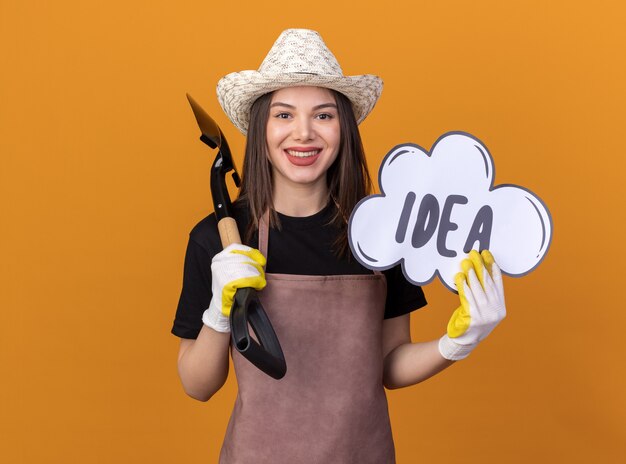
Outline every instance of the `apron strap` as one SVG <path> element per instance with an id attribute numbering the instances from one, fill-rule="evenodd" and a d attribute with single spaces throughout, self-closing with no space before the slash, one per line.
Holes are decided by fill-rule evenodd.
<path id="1" fill-rule="evenodd" d="M 269 225 L 269 210 L 266 210 L 262 216 L 259 221 L 258 238 L 258 248 L 262 255 L 267 258 L 268 245 Z"/>

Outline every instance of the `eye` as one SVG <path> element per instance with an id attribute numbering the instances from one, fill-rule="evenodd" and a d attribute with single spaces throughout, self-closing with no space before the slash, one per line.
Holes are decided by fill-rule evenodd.
<path id="1" fill-rule="evenodd" d="M 280 112 L 275 115 L 276 118 L 281 119 L 288 119 L 290 116 L 290 114 L 286 112 Z"/>
<path id="2" fill-rule="evenodd" d="M 335 116 L 329 113 L 322 113 L 316 116 L 322 120 L 329 120 L 333 118 Z"/>

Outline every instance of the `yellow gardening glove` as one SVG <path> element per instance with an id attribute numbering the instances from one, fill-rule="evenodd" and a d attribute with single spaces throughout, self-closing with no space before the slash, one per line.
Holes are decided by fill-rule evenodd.
<path id="1" fill-rule="evenodd" d="M 261 291 L 266 285 L 264 268 L 266 260 L 259 250 L 240 244 L 231 244 L 214 256 L 211 266 L 212 272 L 212 298 L 208 308 L 203 315 L 203 323 L 220 332 L 230 332 L 229 316 L 237 289 L 250 287 Z"/>
<path id="2" fill-rule="evenodd" d="M 468 259 L 464 259 L 461 264 L 462 271 L 455 276 L 455 283 L 459 294 L 461 305 L 453 314 L 448 324 L 447 333 L 439 340 L 439 351 L 445 359 L 458 360 L 467 357 L 480 341 L 484 339 L 506 315 L 502 277 L 501 272 L 490 252 L 486 250 L 479 254 L 476 250 L 471 250 Z"/>

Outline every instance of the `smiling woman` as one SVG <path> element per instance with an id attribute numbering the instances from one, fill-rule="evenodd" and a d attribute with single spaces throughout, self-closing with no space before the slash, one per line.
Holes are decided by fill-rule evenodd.
<path id="1" fill-rule="evenodd" d="M 284 87 L 263 95 L 253 102 L 250 109 L 248 135 L 245 153 L 239 202 L 245 203 L 251 214 L 251 219 L 245 232 L 248 240 L 258 228 L 258 220 L 264 212 L 269 211 L 269 227 L 281 229 L 278 211 L 296 218 L 315 213 L 330 199 L 336 207 L 332 216 L 332 223 L 340 230 L 333 243 L 340 256 L 347 254 L 349 249 L 347 234 L 347 219 L 357 202 L 371 191 L 371 181 L 352 103 L 345 95 L 335 90 L 312 86 Z M 294 124 L 294 117 L 299 121 L 305 116 L 304 108 L 307 103 L 311 113 L 308 118 L 313 118 L 308 130 L 313 129 L 313 137 L 328 133 L 328 126 L 339 130 L 332 138 L 339 137 L 336 156 L 322 174 L 324 181 L 307 187 L 305 183 L 291 183 L 291 192 L 275 194 L 276 184 L 280 190 L 285 188 L 284 178 L 276 182 L 276 166 L 271 161 L 271 139 L 276 137 L 268 133 L 271 127 L 276 134 L 279 127 L 290 127 L 298 129 L 298 124 Z M 283 93 L 300 105 L 300 114 L 293 114 L 296 107 L 280 97 Z M 281 153 L 295 165 L 300 161 Z M 290 134 L 291 138 L 301 139 L 301 134 Z M 303 99 L 303 91 L 309 93 L 307 100 Z M 302 141 L 297 141 L 290 148 L 296 148 Z M 282 208 L 275 205 L 284 200 Z M 277 103 L 289 106 L 270 106 Z M 303 196 L 300 201 L 290 201 Z M 319 102 L 309 100 L 320 98 Z M 298 171 L 306 173 L 307 169 Z M 296 150 L 291 151 L 297 156 Z M 331 136 L 324 136 L 330 140 Z"/>
<path id="2" fill-rule="evenodd" d="M 314 30 L 290 29 L 281 34 L 258 71 L 231 73 L 218 82 L 218 98 L 228 117 L 247 137 L 240 194 L 234 206 L 234 215 L 245 244 L 221 250 L 215 215 L 204 218 L 191 230 L 186 259 L 183 288 L 172 332 L 181 338 L 178 367 L 183 387 L 190 396 L 205 401 L 221 388 L 228 374 L 230 292 L 224 288 L 263 287 L 258 295 L 281 343 L 287 365 L 286 375 L 277 381 L 263 374 L 236 350 L 231 350 L 239 390 L 220 454 L 220 463 L 395 463 L 395 452 L 384 387 L 397 388 L 418 383 L 467 355 L 471 347 L 459 351 L 453 340 L 410 343 L 409 313 L 427 304 L 421 288 L 407 283 L 399 266 L 380 272 L 367 270 L 350 255 L 347 237 L 347 219 L 357 203 L 371 192 L 371 184 L 358 126 L 372 110 L 382 91 L 382 81 L 376 75 L 344 76 L 334 56 Z M 467 319 L 473 308 L 466 304 L 455 320 L 475 339 L 480 337 L 480 318 Z M 494 286 L 489 272 L 479 272 L 481 282 Z M 475 302 L 469 290 L 465 290 L 466 301 Z"/>

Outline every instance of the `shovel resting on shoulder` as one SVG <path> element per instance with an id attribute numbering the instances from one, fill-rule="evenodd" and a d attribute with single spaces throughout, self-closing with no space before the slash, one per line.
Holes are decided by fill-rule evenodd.
<path id="1" fill-rule="evenodd" d="M 230 314 L 231 338 L 233 346 L 249 361 L 268 375 L 276 379 L 281 379 L 286 374 L 286 362 L 278 339 L 269 319 L 264 310 L 255 290 L 251 288 L 237 289 Z M 211 190 L 220 238 L 224 248 L 233 243 L 242 243 L 235 219 L 232 216 L 232 205 L 226 185 L 226 174 L 231 171 L 235 184 L 239 187 L 240 179 L 234 165 L 228 144 L 220 128 L 189 94 L 186 94 L 202 133 L 200 140 L 213 149 L 219 149 L 211 170 Z M 258 341 L 251 337 L 248 326 L 254 331 Z"/>

